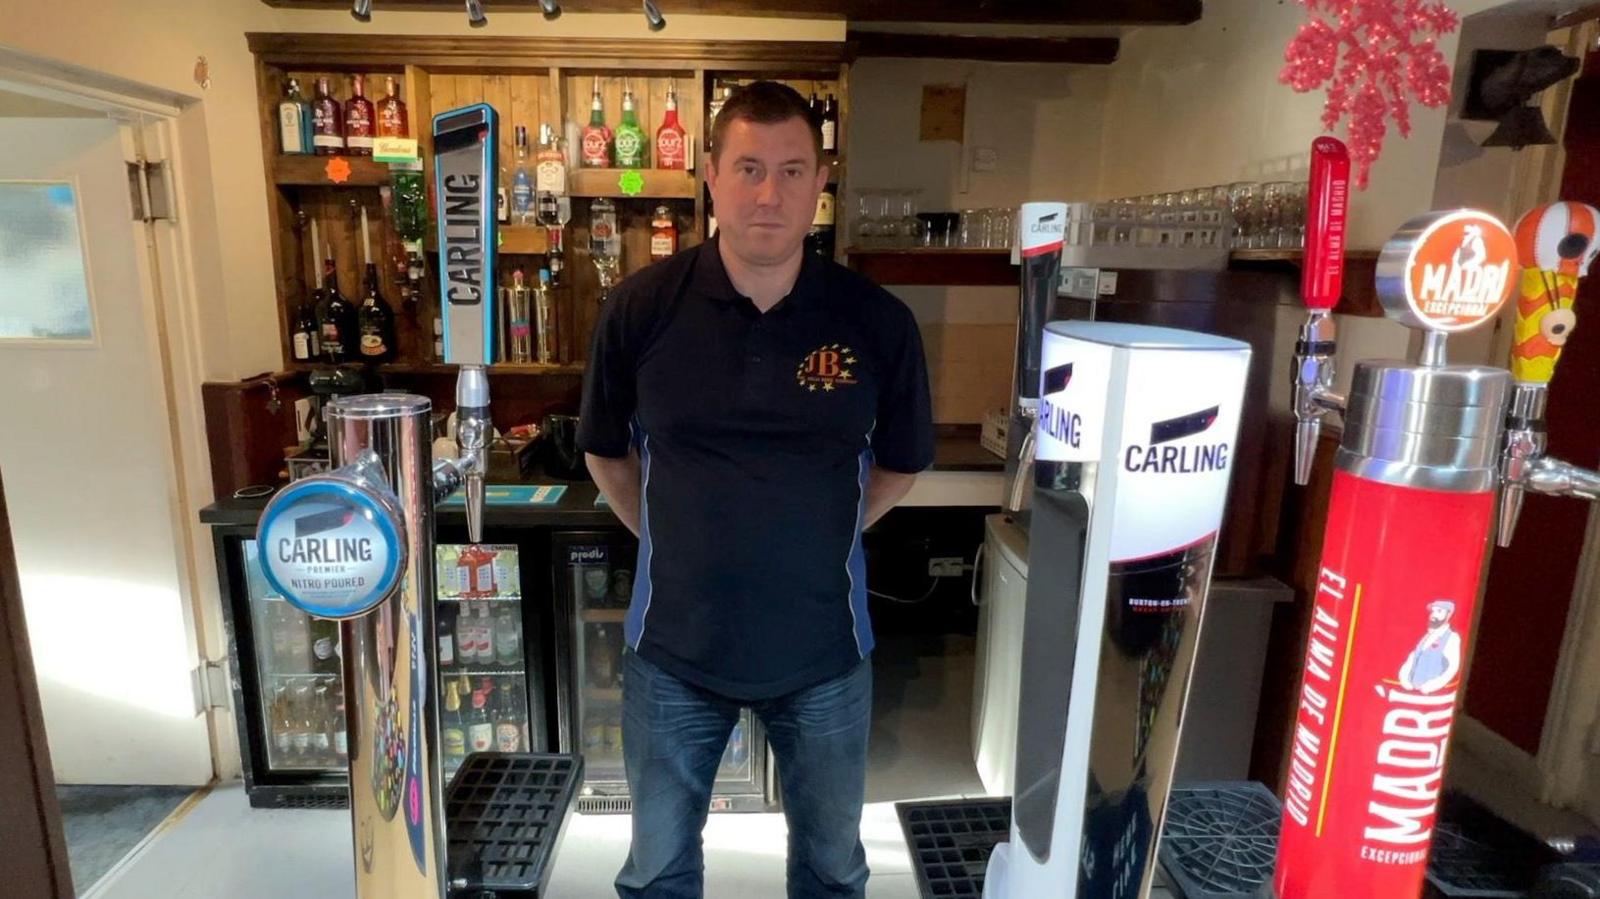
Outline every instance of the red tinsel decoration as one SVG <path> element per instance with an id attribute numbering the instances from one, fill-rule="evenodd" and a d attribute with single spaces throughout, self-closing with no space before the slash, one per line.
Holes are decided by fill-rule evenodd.
<path id="1" fill-rule="evenodd" d="M 1330 133 L 1347 114 L 1348 145 L 1355 167 L 1358 188 L 1366 188 L 1371 165 L 1379 156 L 1387 130 L 1387 119 L 1392 116 L 1401 137 L 1410 136 L 1409 97 L 1427 107 L 1444 106 L 1450 99 L 1451 70 L 1434 42 L 1455 30 L 1460 22 L 1456 13 L 1439 0 L 1299 0 L 1308 10 L 1309 20 L 1284 49 L 1286 63 L 1278 79 L 1302 94 L 1328 84 L 1321 122 Z"/>

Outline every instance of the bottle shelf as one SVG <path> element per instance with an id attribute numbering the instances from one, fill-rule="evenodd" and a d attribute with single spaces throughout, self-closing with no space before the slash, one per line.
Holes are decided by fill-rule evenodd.
<path id="1" fill-rule="evenodd" d="M 264 672 L 266 677 L 278 680 L 303 679 L 335 680 L 339 679 L 339 674 L 311 672 L 292 672 L 288 673 L 276 672 Z"/>
<path id="2" fill-rule="evenodd" d="M 624 623 L 628 609 L 586 609 L 581 610 L 581 619 L 587 623 Z"/>
<path id="3" fill-rule="evenodd" d="M 568 194 L 574 197 L 608 197 L 621 200 L 634 199 L 695 199 L 696 181 L 693 171 L 644 168 L 638 169 L 580 168 L 568 171 Z M 620 184 L 623 173 L 636 170 L 643 180 L 642 189 L 636 194 L 624 194 Z"/>
<path id="4" fill-rule="evenodd" d="M 540 225 L 526 225 L 500 224 L 497 230 L 500 237 L 497 253 L 507 255 L 547 255 L 549 248 L 547 227 Z M 424 248 L 427 253 L 438 253 L 436 229 L 430 229 L 424 238 Z"/>
<path id="5" fill-rule="evenodd" d="M 609 687 L 585 686 L 584 695 L 590 700 L 610 702 L 622 702 L 622 689 L 618 687 Z"/>
<path id="6" fill-rule="evenodd" d="M 527 671 L 523 668 L 491 668 L 453 666 L 439 669 L 440 675 L 445 677 L 474 676 L 487 676 L 491 677 L 504 676 L 525 675 Z"/>
<path id="7" fill-rule="evenodd" d="M 369 157 L 296 155 L 279 154 L 274 161 L 274 182 L 280 186 L 359 187 L 374 187 L 389 184 L 390 168 L 388 164 L 375 162 Z M 336 175 L 342 176 L 345 180 L 335 180 Z"/>
<path id="8" fill-rule="evenodd" d="M 523 598 L 519 595 L 501 595 L 477 597 L 466 597 L 439 595 L 437 598 L 439 602 L 451 602 L 455 603 L 466 602 L 478 602 L 482 601 L 493 602 L 521 602 Z"/>

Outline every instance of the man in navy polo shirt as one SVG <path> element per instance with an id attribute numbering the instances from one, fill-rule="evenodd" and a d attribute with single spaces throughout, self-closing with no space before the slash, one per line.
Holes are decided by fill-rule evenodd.
<path id="1" fill-rule="evenodd" d="M 579 441 L 594 477 L 620 519 L 641 538 L 637 574 L 625 627 L 623 745 L 634 810 L 632 851 L 615 884 L 622 898 L 677 899 L 703 895 L 702 831 L 723 749 L 743 707 L 760 717 L 774 752 L 788 826 L 788 893 L 791 899 L 863 896 L 868 871 L 859 835 L 871 707 L 870 630 L 861 532 L 901 499 L 932 456 L 931 412 L 921 338 L 908 307 L 882 289 L 802 246 L 829 171 L 821 162 L 820 128 L 800 94 L 776 82 L 756 82 L 733 93 L 715 120 L 706 175 L 720 229 L 714 238 L 626 279 L 611 293 L 597 326 L 584 387 Z"/>

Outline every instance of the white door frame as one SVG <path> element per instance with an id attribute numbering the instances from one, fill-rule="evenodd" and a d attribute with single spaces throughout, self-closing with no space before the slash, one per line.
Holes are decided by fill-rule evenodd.
<path id="1" fill-rule="evenodd" d="M 209 532 L 199 524 L 198 510 L 213 499 L 201 393 L 204 376 L 200 295 L 220 295 L 219 284 L 204 292 L 195 247 L 196 221 L 215 221 L 212 197 L 188 187 L 191 162 L 184 155 L 184 137 L 203 127 L 197 116 L 181 117 L 196 99 L 76 66 L 0 47 L 0 85 L 14 92 L 58 101 L 100 112 L 123 123 L 125 159 L 166 164 L 171 219 L 136 224 L 135 233 L 144 242 L 138 254 L 150 355 L 158 362 L 169 422 L 170 464 L 159 474 L 169 484 L 169 514 L 174 533 L 181 536 L 179 581 L 193 667 L 204 677 L 206 660 L 226 660 L 228 655 L 219 588 Z M 230 710 L 223 707 L 206 715 L 214 777 L 229 778 L 239 774 L 238 744 Z M 214 701 L 226 703 L 226 696 L 213 696 Z"/>

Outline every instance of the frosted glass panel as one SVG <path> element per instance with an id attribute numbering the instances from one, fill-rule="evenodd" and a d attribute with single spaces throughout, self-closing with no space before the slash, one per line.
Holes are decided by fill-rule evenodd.
<path id="1" fill-rule="evenodd" d="M 0 339 L 27 338 L 54 340 L 90 340 L 94 336 L 78 217 L 79 212 L 73 187 L 70 183 L 0 182 Z"/>

